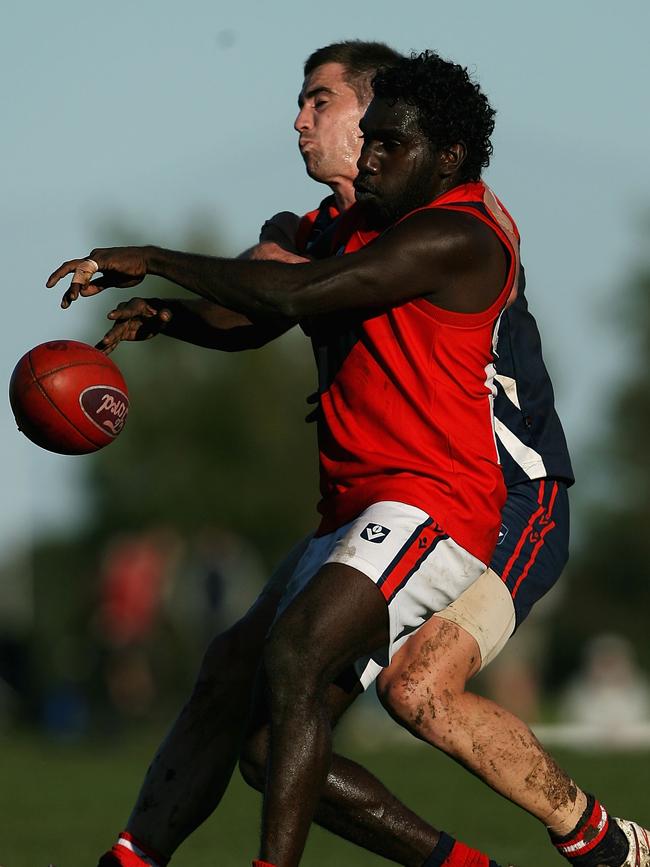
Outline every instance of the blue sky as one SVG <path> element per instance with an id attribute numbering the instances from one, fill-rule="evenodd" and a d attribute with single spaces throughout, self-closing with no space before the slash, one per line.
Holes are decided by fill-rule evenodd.
<path id="1" fill-rule="evenodd" d="M 429 47 L 472 68 L 498 111 L 493 163 L 485 176 L 520 224 L 530 304 L 539 320 L 563 418 L 576 461 L 601 427 L 603 409 L 627 365 L 629 348 L 615 320 L 625 276 L 641 254 L 641 218 L 650 208 L 650 113 L 648 109 L 650 6 L 646 0 L 610 4 L 596 0 L 549 0 L 544 4 L 470 0 L 454 7 L 439 1 L 363 4 L 333 0 L 319 7 L 287 0 L 280 5 L 244 0 L 234 4 L 187 0 L 182 5 L 146 0 L 46 4 L 11 0 L 4 5 L 0 38 L 3 172 L 0 177 L 5 313 L 0 355 L 6 381 L 19 355 L 41 341 L 63 336 L 96 341 L 98 312 L 110 309 L 111 299 L 103 297 L 59 311 L 59 293 L 43 289 L 47 274 L 63 260 L 111 242 L 105 226 L 120 221 L 155 243 L 176 247 L 198 215 L 212 222 L 234 253 L 251 242 L 264 218 L 280 209 L 307 210 L 323 192 L 304 176 L 292 127 L 304 58 L 315 48 L 341 38 L 377 38 L 405 51 Z M 3 549 L 31 541 L 37 528 L 67 526 L 81 518 L 78 477 L 81 460 L 44 453 L 18 435 L 6 399 L 0 413 L 0 434 L 3 487 L 0 534 Z"/>

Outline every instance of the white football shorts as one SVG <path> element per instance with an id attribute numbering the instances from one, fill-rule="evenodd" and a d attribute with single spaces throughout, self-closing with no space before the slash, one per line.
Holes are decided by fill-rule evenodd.
<path id="1" fill-rule="evenodd" d="M 287 586 L 277 614 L 282 613 L 325 563 L 339 563 L 350 566 L 368 576 L 379 588 L 386 600 L 389 617 L 389 645 L 356 662 L 355 667 L 362 685 L 367 689 L 403 642 L 435 613 L 445 609 L 476 581 L 486 569 L 485 564 L 461 547 L 445 533 L 435 520 L 420 509 L 400 502 L 386 501 L 373 504 L 352 521 L 327 535 L 313 538 L 300 559 Z"/>

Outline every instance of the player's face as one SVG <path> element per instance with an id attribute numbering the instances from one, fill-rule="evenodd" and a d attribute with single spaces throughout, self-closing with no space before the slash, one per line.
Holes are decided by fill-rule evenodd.
<path id="1" fill-rule="evenodd" d="M 358 124 L 366 106 L 359 104 L 357 94 L 345 80 L 345 69 L 340 63 L 327 63 L 318 67 L 305 78 L 298 100 L 300 109 L 294 125 L 299 134 L 299 145 L 309 176 L 318 181 L 329 184 L 342 179 L 353 180 L 357 172 L 356 166 L 361 144 Z"/>
<path id="2" fill-rule="evenodd" d="M 438 171 L 438 155 L 418 127 L 416 109 L 399 100 L 395 103 L 376 98 L 372 100 L 360 124 L 363 137 L 363 144 L 358 164 L 358 176 L 354 183 L 356 199 L 367 211 L 377 225 L 388 225 L 410 211 L 427 203 L 438 194 L 440 182 Z"/>

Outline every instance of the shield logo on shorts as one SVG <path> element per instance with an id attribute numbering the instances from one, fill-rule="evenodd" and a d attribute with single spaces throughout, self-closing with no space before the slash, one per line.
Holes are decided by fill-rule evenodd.
<path id="1" fill-rule="evenodd" d="M 360 534 L 361 537 L 366 540 L 377 544 L 382 542 L 390 532 L 390 529 L 377 524 L 368 524 Z"/>
<path id="2" fill-rule="evenodd" d="M 508 533 L 509 529 L 506 525 L 502 524 L 499 531 L 497 543 L 495 544 L 499 545 L 503 542 L 505 538 Z"/>

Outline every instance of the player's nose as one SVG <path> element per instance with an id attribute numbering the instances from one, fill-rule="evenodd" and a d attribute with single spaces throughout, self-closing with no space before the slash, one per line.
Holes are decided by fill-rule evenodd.
<path id="1" fill-rule="evenodd" d="M 308 108 L 305 106 L 300 109 L 294 123 L 294 129 L 299 132 L 305 131 L 310 128 L 312 124 L 311 117 L 311 113 Z"/>
<path id="2" fill-rule="evenodd" d="M 359 175 L 369 174 L 373 175 L 377 174 L 379 167 L 379 163 L 375 156 L 371 147 L 364 145 L 361 150 L 360 156 L 357 162 L 357 167 Z"/>

